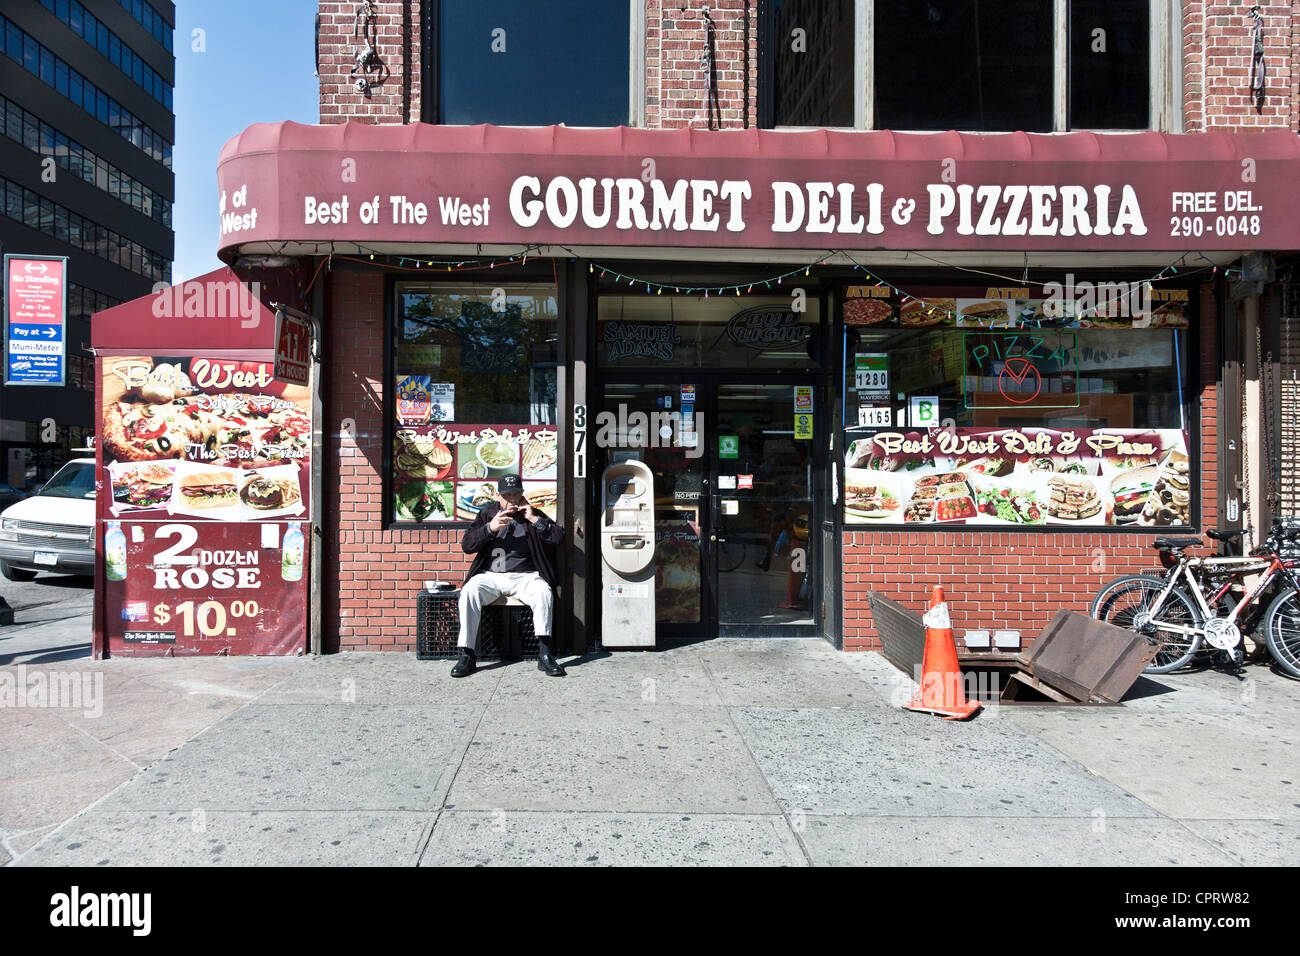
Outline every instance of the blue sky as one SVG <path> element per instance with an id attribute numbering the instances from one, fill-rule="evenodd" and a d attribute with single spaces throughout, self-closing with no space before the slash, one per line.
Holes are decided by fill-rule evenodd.
<path id="1" fill-rule="evenodd" d="M 174 171 L 176 178 L 176 199 L 173 218 L 176 244 L 173 281 L 198 276 L 220 266 L 216 253 L 218 230 L 217 157 L 224 143 L 253 123 L 286 120 L 308 123 L 318 122 L 317 80 L 314 74 L 314 17 L 317 7 L 315 0 L 178 0 L 174 47 L 176 58 Z M 203 29 L 206 52 L 194 52 L 194 29 Z"/>

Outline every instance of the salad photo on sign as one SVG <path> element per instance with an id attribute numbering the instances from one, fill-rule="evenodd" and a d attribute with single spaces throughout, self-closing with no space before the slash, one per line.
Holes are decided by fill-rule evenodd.
<path id="1" fill-rule="evenodd" d="M 215 520 L 255 520 L 304 512 L 312 432 L 309 389 L 274 380 L 271 362 L 189 357 L 107 356 L 99 360 L 102 384 L 101 437 L 106 480 L 112 490 L 111 513 L 136 512 L 140 518 L 154 511 Z"/>

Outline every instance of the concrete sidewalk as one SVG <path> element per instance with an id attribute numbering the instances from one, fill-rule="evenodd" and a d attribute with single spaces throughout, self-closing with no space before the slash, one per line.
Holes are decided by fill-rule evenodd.
<path id="1" fill-rule="evenodd" d="M 102 717 L 67 708 L 0 708 L 0 838 L 17 865 L 370 864 L 1020 864 L 1287 865 L 1300 852 L 1300 791 L 1294 782 L 1300 684 L 1253 665 L 1245 682 L 1215 671 L 1140 680 L 1126 706 L 1111 708 L 1003 707 L 962 724 L 897 709 L 913 687 L 876 654 L 844 654 L 815 640 L 716 640 L 656 653 L 619 653 L 570 662 L 565 679 L 547 679 L 531 661 L 487 666 L 468 679 L 452 680 L 449 661 L 419 662 L 410 654 L 346 654 L 317 659 L 162 659 L 64 662 L 48 667 L 103 676 Z"/>

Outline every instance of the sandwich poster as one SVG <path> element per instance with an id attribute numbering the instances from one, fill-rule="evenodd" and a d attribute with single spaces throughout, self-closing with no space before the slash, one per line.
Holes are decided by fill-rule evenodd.
<path id="1" fill-rule="evenodd" d="M 1004 288 L 915 288 L 899 294 L 886 285 L 846 286 L 842 309 L 843 320 L 847 326 L 918 327 L 957 327 L 975 329 L 1037 328 L 1118 329 L 1188 328 L 1190 297 L 1187 289 L 1157 288 L 1143 282 L 1099 282 L 1077 281 L 1068 273 L 1064 281 L 1035 286 Z"/>
<path id="2" fill-rule="evenodd" d="M 1191 525 L 1190 461 L 1184 432 L 1173 430 L 1093 429 L 988 429 L 970 428 L 901 432 L 857 428 L 846 430 L 844 522 L 853 525 L 906 524 L 951 524 L 1007 527 L 1027 525 L 1141 527 L 1175 527 Z"/>
<path id="3" fill-rule="evenodd" d="M 481 509 L 495 499 L 498 478 L 507 474 L 520 474 L 526 500 L 554 519 L 557 512 L 557 429 L 552 425 L 474 425 L 432 424 L 398 428 L 394 436 L 393 459 L 393 518 L 399 521 L 472 521 Z"/>
<path id="4" fill-rule="evenodd" d="M 106 356 L 100 358 L 101 398 L 100 443 L 103 450 L 103 487 L 110 492 L 106 510 L 113 516 L 155 520 L 175 516 L 202 521 L 255 521 L 306 516 L 312 430 L 309 388 L 275 380 L 273 363 L 220 357 Z"/>

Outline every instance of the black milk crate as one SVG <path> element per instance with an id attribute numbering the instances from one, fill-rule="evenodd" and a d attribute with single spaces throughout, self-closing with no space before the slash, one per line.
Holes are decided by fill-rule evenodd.
<path id="1" fill-rule="evenodd" d="M 484 607 L 480 621 L 477 656 L 478 660 L 537 659 L 538 643 L 534 632 L 531 609 L 526 606 L 497 604 Z M 431 592 L 421 590 L 417 597 L 417 660 L 456 659 L 459 655 L 457 644 L 459 633 L 459 589 Z"/>

